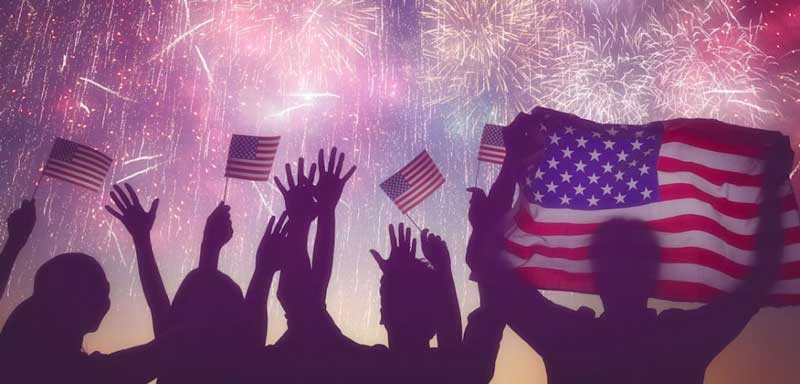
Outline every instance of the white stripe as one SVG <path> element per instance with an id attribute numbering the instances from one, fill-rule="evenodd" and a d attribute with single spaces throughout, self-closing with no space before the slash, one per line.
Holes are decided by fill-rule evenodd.
<path id="1" fill-rule="evenodd" d="M 104 155 L 93 149 L 86 147 L 79 147 L 75 153 L 80 154 L 93 159 L 98 162 L 108 167 L 113 163 L 113 159 L 108 158 Z"/>
<path id="2" fill-rule="evenodd" d="M 693 173 L 689 172 L 668 172 L 658 171 L 658 178 L 659 184 L 663 186 L 673 184 L 689 184 L 693 185 L 702 191 L 712 196 L 729 200 L 734 202 L 745 203 L 759 203 L 762 198 L 762 188 L 758 187 L 743 186 L 727 183 L 720 185 L 716 185 Z"/>
<path id="3" fill-rule="evenodd" d="M 85 181 L 79 180 L 67 174 L 60 172 L 56 172 L 52 170 L 45 170 L 44 173 L 49 176 L 47 172 L 54 174 L 58 175 L 58 176 L 66 179 L 70 182 L 83 186 L 90 189 L 94 191 L 98 191 L 99 187 L 95 185 L 89 184 Z"/>
<path id="4" fill-rule="evenodd" d="M 691 162 L 700 165 L 720 170 L 733 172 L 750 175 L 760 175 L 763 171 L 764 161 L 749 157 L 713 151 L 678 142 L 670 142 L 662 145 L 660 152 L 660 157 L 667 157 L 686 162 Z"/>
<path id="5" fill-rule="evenodd" d="M 741 219 L 728 216 L 714 209 L 710 204 L 694 199 L 678 199 L 635 207 L 590 211 L 567 209 L 557 209 L 545 208 L 535 204 L 528 204 L 528 216 L 535 218 L 535 222 L 549 223 L 588 224 L 601 223 L 614 218 L 628 218 L 649 221 L 665 219 L 681 215 L 693 214 L 708 218 L 720 224 L 725 228 L 734 233 L 744 235 L 752 235 L 756 233 L 759 218 Z M 781 218 L 783 228 L 792 228 L 800 225 L 800 216 L 795 209 L 782 213 Z M 705 206 L 707 209 L 698 209 Z"/>
<path id="6" fill-rule="evenodd" d="M 257 174 L 243 173 L 230 170 L 226 170 L 225 174 L 227 178 L 228 177 L 236 177 L 250 179 L 257 179 L 261 180 L 267 178 L 268 178 L 269 174 L 265 173 L 266 174 Z"/>
<path id="7" fill-rule="evenodd" d="M 682 248 L 690 246 L 706 249 L 719 254 L 738 264 L 751 265 L 754 252 L 732 246 L 721 239 L 709 233 L 701 231 L 689 231 L 678 233 L 672 233 L 654 232 L 661 248 Z M 572 249 L 588 247 L 592 244 L 592 235 L 560 236 L 537 236 L 526 233 L 515 227 L 508 231 L 506 238 L 510 241 L 523 247 L 528 247 L 536 245 L 554 248 L 563 248 Z M 783 246 L 783 262 L 800 261 L 800 244 L 791 244 Z"/>
<path id="8" fill-rule="evenodd" d="M 428 187 L 430 183 L 437 179 L 436 178 L 442 176 L 433 168 L 427 168 L 420 174 L 415 177 L 415 181 L 413 182 L 406 180 L 410 187 L 406 192 L 399 196 L 396 200 L 399 204 L 404 204 L 407 199 L 411 198 L 420 190 Z"/>
<path id="9" fill-rule="evenodd" d="M 262 165 L 248 165 L 230 164 L 230 163 L 226 166 L 226 170 L 228 169 L 249 170 L 259 172 L 271 169 L 272 164 L 270 163 Z"/>
<path id="10" fill-rule="evenodd" d="M 412 186 L 424 180 L 429 177 L 433 174 L 438 172 L 435 166 L 432 162 L 426 162 L 422 168 L 412 174 L 410 173 L 403 175 L 406 177 L 408 184 L 412 185 Z"/>
<path id="11" fill-rule="evenodd" d="M 444 183 L 444 179 L 439 175 L 432 180 L 422 188 L 418 189 L 421 193 L 411 200 L 407 201 L 402 204 L 398 203 L 399 208 L 403 211 L 405 211 L 412 208 L 418 204 L 423 200 L 428 197 L 429 193 L 431 193 L 437 188 Z"/>
<path id="12" fill-rule="evenodd" d="M 50 165 L 54 170 L 58 170 L 60 172 L 70 172 L 74 173 L 78 176 L 95 181 L 101 185 L 104 179 L 104 174 L 98 174 L 96 171 L 88 170 L 81 165 L 77 164 L 78 165 L 65 162 L 58 160 L 51 159 L 46 165 Z M 90 173 L 87 175 L 80 172 L 80 171 Z"/>
<path id="13" fill-rule="evenodd" d="M 271 165 L 274 161 L 274 157 L 272 157 L 261 159 L 254 160 L 244 159 L 233 157 L 229 157 L 228 162 L 234 161 L 238 162 L 251 164 L 256 165 L 270 164 Z"/>
<path id="14" fill-rule="evenodd" d="M 800 279 L 788 279 L 786 280 L 780 280 L 776 281 L 770 293 L 777 294 L 796 294 L 800 293 Z"/>

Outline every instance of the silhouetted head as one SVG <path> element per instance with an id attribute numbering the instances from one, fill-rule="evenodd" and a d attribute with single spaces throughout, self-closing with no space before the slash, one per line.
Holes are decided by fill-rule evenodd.
<path id="1" fill-rule="evenodd" d="M 186 326 L 205 328 L 231 328 L 233 323 L 240 320 L 244 304 L 244 299 L 241 288 L 228 276 L 216 270 L 205 270 L 195 269 L 187 275 L 181 284 L 172 303 L 170 319 L 173 325 Z"/>
<path id="2" fill-rule="evenodd" d="M 80 253 L 68 253 L 56 256 L 43 264 L 35 274 L 33 295 L 18 306 L 10 316 L 3 330 L 3 334 L 15 343 L 58 344 L 68 340 L 80 342 L 85 334 L 96 331 L 110 307 L 109 284 L 101 266 L 93 257 Z"/>
<path id="3" fill-rule="evenodd" d="M 622 314 L 641 311 L 647 309 L 647 300 L 654 293 L 660 258 L 660 249 L 653 233 L 646 223 L 638 220 L 613 219 L 601 225 L 594 234 L 590 252 L 595 279 L 595 287 L 601 297 L 606 313 Z"/>
<path id="4" fill-rule="evenodd" d="M 381 279 L 380 291 L 381 297 L 381 322 L 387 330 L 390 342 L 395 341 L 406 342 L 412 345 L 427 345 L 435 333 L 436 312 L 442 310 L 437 305 L 436 295 L 440 293 L 437 284 L 434 270 L 425 262 L 416 258 L 412 262 L 388 262 L 382 267 L 384 273 Z"/>

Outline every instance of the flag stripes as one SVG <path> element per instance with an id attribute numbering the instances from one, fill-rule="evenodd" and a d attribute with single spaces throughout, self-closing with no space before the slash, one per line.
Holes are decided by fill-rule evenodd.
<path id="1" fill-rule="evenodd" d="M 403 213 L 405 213 L 419 204 L 443 184 L 445 180 L 430 156 L 427 151 L 423 151 L 413 160 L 399 171 L 383 182 L 380 186 L 384 191 Z"/>
<path id="2" fill-rule="evenodd" d="M 43 174 L 67 182 L 98 192 L 102 189 L 105 177 L 113 163 L 113 159 L 98 151 L 84 145 L 61 138 L 56 138 L 52 149 L 43 170 Z"/>
<path id="3" fill-rule="evenodd" d="M 268 181 L 271 169 L 274 162 L 280 138 L 280 136 L 266 137 L 239 135 L 234 134 L 232 137 L 227 161 L 225 171 L 225 177 L 244 179 L 258 181 Z"/>

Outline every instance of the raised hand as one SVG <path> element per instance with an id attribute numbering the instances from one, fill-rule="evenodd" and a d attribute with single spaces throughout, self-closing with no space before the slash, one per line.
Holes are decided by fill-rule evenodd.
<path id="1" fill-rule="evenodd" d="M 391 247 L 389 259 L 387 260 L 382 257 L 378 251 L 371 249 L 370 252 L 382 271 L 386 271 L 387 263 L 405 263 L 415 261 L 416 249 L 416 239 L 412 239 L 411 228 L 406 228 L 402 222 L 398 226 L 397 235 L 395 235 L 394 227 L 391 223 L 389 226 L 390 246 Z"/>
<path id="2" fill-rule="evenodd" d="M 18 244 L 21 245 L 26 243 L 32 232 L 36 221 L 35 199 L 23 200 L 20 208 L 13 211 L 7 220 L 8 230 L 9 235 L 8 239 L 8 243 Z"/>
<path id="3" fill-rule="evenodd" d="M 283 212 L 276 224 L 276 217 L 272 216 L 269 221 L 265 232 L 261 239 L 257 252 L 256 259 L 256 271 L 260 271 L 264 273 L 274 273 L 281 269 L 283 264 L 283 259 L 287 251 L 288 245 L 287 213 Z"/>
<path id="4" fill-rule="evenodd" d="M 337 148 L 333 147 L 330 153 L 328 164 L 326 168 L 325 161 L 324 150 L 320 149 L 318 155 L 319 179 L 315 188 L 315 196 L 321 210 L 333 210 L 340 199 L 344 186 L 356 170 L 356 166 L 351 167 L 344 176 L 341 175 L 345 156 L 344 152 L 340 154 L 337 161 L 336 156 L 337 152 Z"/>
<path id="5" fill-rule="evenodd" d="M 286 173 L 287 187 L 282 183 L 278 177 L 274 177 L 274 181 L 284 197 L 286 210 L 290 219 L 299 224 L 309 224 L 318 216 L 318 204 L 314 197 L 315 193 L 313 184 L 317 165 L 312 163 L 307 176 L 304 172 L 304 160 L 301 156 L 298 161 L 297 178 L 296 183 L 292 171 L 291 164 L 286 164 Z"/>
<path id="6" fill-rule="evenodd" d="M 522 166 L 526 163 L 526 159 L 543 148 L 545 144 L 545 139 L 541 134 L 538 126 L 534 126 L 536 122 L 532 115 L 523 112 L 518 114 L 511 124 L 508 125 L 503 131 L 504 143 L 507 151 L 506 160 L 512 164 Z"/>
<path id="7" fill-rule="evenodd" d="M 425 257 L 431 264 L 437 272 L 449 272 L 451 269 L 451 261 L 449 251 L 446 243 L 440 236 L 430 233 L 428 229 L 422 231 L 420 238 L 420 242 L 421 248 Z"/>
<path id="8" fill-rule="evenodd" d="M 119 185 L 114 185 L 110 195 L 118 210 L 106 204 L 105 208 L 110 214 L 120 220 L 132 237 L 136 238 L 149 234 L 153 226 L 159 204 L 159 199 L 155 199 L 151 204 L 149 211 L 144 210 L 134 189 L 127 183 L 123 184 L 128 193 L 126 194 Z"/>
<path id="9" fill-rule="evenodd" d="M 207 219 L 204 230 L 204 243 L 214 249 L 220 249 L 232 239 L 233 231 L 230 215 L 230 206 L 225 204 L 224 202 L 220 202 L 216 208 L 212 212 Z"/>

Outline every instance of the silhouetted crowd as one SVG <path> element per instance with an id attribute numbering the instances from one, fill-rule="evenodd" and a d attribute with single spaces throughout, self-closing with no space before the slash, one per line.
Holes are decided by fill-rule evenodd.
<path id="1" fill-rule="evenodd" d="M 171 300 L 165 289 L 154 253 L 150 234 L 157 216 L 158 198 L 146 209 L 132 186 L 113 186 L 107 211 L 125 226 L 135 245 L 139 277 L 151 313 L 154 341 L 109 354 L 83 352 L 83 337 L 97 329 L 110 307 L 109 282 L 96 258 L 82 253 L 63 253 L 44 263 L 35 275 L 33 294 L 13 310 L 0 333 L 0 383 L 147 383 L 157 378 L 158 383 L 485 383 L 491 380 L 504 328 L 508 325 L 542 356 L 550 383 L 702 383 L 707 365 L 738 334 L 761 307 L 777 273 L 783 248 L 777 188 L 788 179 L 792 153 L 774 150 L 766 160 L 754 267 L 739 288 L 698 309 L 657 312 L 647 306 L 655 288 L 660 250 L 654 234 L 645 222 L 618 218 L 601 225 L 594 235 L 590 256 L 604 311 L 599 317 L 590 309 L 571 310 L 549 301 L 538 290 L 519 279 L 500 257 L 505 244 L 502 222 L 512 207 L 518 175 L 541 158 L 542 139 L 531 133 L 522 114 L 503 132 L 508 155 L 488 194 L 472 187 L 468 215 L 472 230 L 465 257 L 479 291 L 480 304 L 463 327 L 451 269 L 452 259 L 445 240 L 426 229 L 417 236 L 403 223 L 387 228 L 391 246 L 387 255 L 369 250 L 380 268 L 380 320 L 388 335 L 388 345 L 361 345 L 344 335 L 326 309 L 326 296 L 333 266 L 337 203 L 356 167 L 345 170 L 345 156 L 333 148 L 327 155 L 322 149 L 307 171 L 303 157 L 298 160 L 296 171 L 287 163 L 285 180 L 274 178 L 285 202 L 285 212 L 269 219 L 255 255 L 253 274 L 246 292 L 217 268 L 220 251 L 232 239 L 231 208 L 222 202 L 207 216 L 198 267 L 188 274 Z M 8 217 L 8 237 L 0 258 L 0 294 L 5 290 L 14 262 L 30 236 L 36 221 L 35 200 L 26 200 Z M 280 271 L 276 296 L 285 311 L 288 329 L 275 344 L 266 346 L 268 298 L 274 274 Z M 316 229 L 311 252 L 308 239 L 315 220 Z M 430 347 L 435 335 L 438 347 Z"/>

